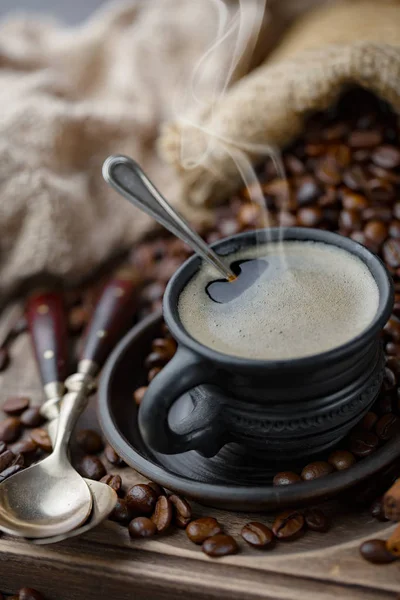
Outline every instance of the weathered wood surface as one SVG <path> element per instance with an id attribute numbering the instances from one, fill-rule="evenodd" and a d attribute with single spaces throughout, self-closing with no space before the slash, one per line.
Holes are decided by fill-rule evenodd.
<path id="1" fill-rule="evenodd" d="M 241 554 L 217 560 L 208 559 L 200 549 L 189 542 L 184 531 L 177 530 L 168 535 L 150 540 L 132 542 L 126 529 L 109 520 L 88 534 L 53 546 L 37 547 L 24 541 L 3 536 L 0 540 L 0 590 L 14 591 L 23 585 L 39 588 L 51 600 L 96 600 L 109 598 L 115 600 L 157 600 L 187 598 L 229 600 L 252 599 L 357 600 L 382 600 L 396 597 L 400 590 L 400 565 L 396 563 L 376 567 L 365 562 L 359 557 L 358 548 L 361 539 L 371 537 L 386 537 L 393 526 L 379 523 L 366 514 L 356 517 L 343 514 L 337 516 L 332 531 L 327 534 L 307 533 L 304 538 L 292 543 L 280 544 L 270 553 L 255 551 L 241 543 Z M 9 394 L 28 393 L 36 404 L 44 400 L 27 336 L 21 336 L 12 346 L 12 365 L 0 377 L 1 403 Z M 222 522 L 226 531 L 237 537 L 243 524 L 248 520 L 261 519 L 268 523 L 269 517 L 226 512 L 195 506 L 195 515 L 212 514 Z M 130 469 L 116 469 L 108 465 L 110 472 L 121 474 L 126 487 L 144 478 Z M 95 400 L 83 418 L 85 425 L 96 427 Z"/>

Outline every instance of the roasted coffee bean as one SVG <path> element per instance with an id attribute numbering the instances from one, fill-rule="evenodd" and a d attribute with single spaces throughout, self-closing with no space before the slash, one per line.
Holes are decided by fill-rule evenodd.
<path id="1" fill-rule="evenodd" d="M 37 590 L 30 588 L 25 587 L 21 589 L 20 588 L 18 595 L 18 599 L 21 600 L 45 600 L 42 594 L 37 591 Z"/>
<path id="2" fill-rule="evenodd" d="M 391 169 L 400 166 L 400 149 L 394 146 L 386 144 L 378 147 L 371 154 L 371 158 L 374 163 L 379 166 L 385 168 Z"/>
<path id="3" fill-rule="evenodd" d="M 375 539 L 371 539 L 362 543 L 359 550 L 362 557 L 368 561 L 375 564 L 386 564 L 395 561 L 396 557 L 387 550 L 386 544 L 384 540 Z"/>
<path id="4" fill-rule="evenodd" d="M 99 458 L 92 455 L 88 455 L 83 457 L 78 466 L 78 470 L 80 474 L 84 477 L 97 481 L 103 478 L 106 474 L 106 470 L 103 464 Z"/>
<path id="5" fill-rule="evenodd" d="M 88 429 L 83 429 L 78 432 L 76 436 L 76 441 L 79 447 L 87 454 L 96 454 L 102 451 L 104 447 L 103 441 L 100 435 L 96 431 Z"/>
<path id="6" fill-rule="evenodd" d="M 230 555 L 237 553 L 239 549 L 237 544 L 235 540 L 232 536 L 223 534 L 217 534 L 205 540 L 202 546 L 202 551 L 209 556 L 216 558 L 218 557 Z"/>
<path id="7" fill-rule="evenodd" d="M 368 180 L 366 187 L 366 192 L 369 198 L 373 201 L 378 203 L 385 202 L 385 203 L 390 202 L 395 199 L 395 195 L 396 195 L 394 186 L 390 183 L 382 179 L 376 178 Z"/>
<path id="8" fill-rule="evenodd" d="M 48 453 L 52 452 L 52 443 L 50 438 L 46 430 L 37 428 L 30 431 L 30 438 L 39 448 Z"/>
<path id="9" fill-rule="evenodd" d="M 4 471 L 5 469 L 14 464 L 14 459 L 15 461 L 16 455 L 10 450 L 6 450 L 1 454 L 0 455 L 0 472 Z"/>
<path id="10" fill-rule="evenodd" d="M 151 352 L 145 360 L 144 366 L 148 371 L 154 367 L 160 367 L 165 365 L 169 358 L 165 351 L 158 350 L 157 352 Z"/>
<path id="11" fill-rule="evenodd" d="M 345 231 L 349 231 L 361 229 L 361 221 L 360 214 L 358 210 L 349 210 L 345 209 L 340 212 L 339 221 L 339 227 Z"/>
<path id="12" fill-rule="evenodd" d="M 376 450 L 379 444 L 379 440 L 377 436 L 373 433 L 369 432 L 357 432 L 352 435 L 350 439 L 350 451 L 358 457 L 363 457 L 368 456 Z"/>
<path id="13" fill-rule="evenodd" d="M 5 441 L 3 442 L 10 443 L 16 441 L 19 437 L 21 433 L 21 420 L 17 417 L 9 417 L 4 420 L 0 422 L 0 441 Z"/>
<path id="14" fill-rule="evenodd" d="M 340 122 L 326 128 L 322 132 L 322 138 L 328 141 L 337 140 L 341 139 L 347 136 L 349 132 L 349 127 L 345 122 Z"/>
<path id="15" fill-rule="evenodd" d="M 150 481 L 151 482 L 148 482 L 149 487 L 151 487 L 156 494 L 157 496 L 157 498 L 162 495 L 166 495 L 166 493 L 165 491 L 158 483 Z"/>
<path id="16" fill-rule="evenodd" d="M 349 188 L 354 191 L 361 191 L 365 189 L 367 178 L 363 168 L 358 165 L 354 165 L 344 172 L 342 176 L 344 184 Z"/>
<path id="17" fill-rule="evenodd" d="M 382 497 L 381 497 L 377 499 L 371 504 L 369 511 L 372 516 L 379 521 L 384 522 L 389 520 L 386 517 L 384 512 L 383 501 Z"/>
<path id="18" fill-rule="evenodd" d="M 391 222 L 389 227 L 389 231 L 388 232 L 390 237 L 396 239 L 400 239 L 400 221 L 396 219 Z"/>
<path id="19" fill-rule="evenodd" d="M 388 229 L 385 223 L 381 221 L 376 220 L 372 220 L 367 223 L 364 228 L 364 232 L 367 238 L 373 241 L 378 245 L 383 243 L 387 237 L 388 233 Z"/>
<path id="20" fill-rule="evenodd" d="M 330 454 L 328 458 L 328 462 L 335 470 L 340 471 L 345 470 L 349 468 L 355 464 L 356 460 L 353 454 L 346 450 L 335 450 Z"/>
<path id="21" fill-rule="evenodd" d="M 162 368 L 160 367 L 153 367 L 148 373 L 148 383 L 149 383 L 161 372 Z"/>
<path id="22" fill-rule="evenodd" d="M 343 207 L 348 210 L 353 210 L 362 211 L 368 207 L 368 201 L 364 196 L 360 194 L 350 190 L 351 189 L 344 188 L 342 192 L 342 199 Z"/>
<path id="23" fill-rule="evenodd" d="M 279 540 L 290 541 L 298 538 L 304 533 L 305 521 L 304 516 L 296 510 L 286 510 L 275 518 L 272 528 L 273 533 Z"/>
<path id="24" fill-rule="evenodd" d="M 173 506 L 170 500 L 167 496 L 159 496 L 156 503 L 154 512 L 151 518 L 155 524 L 158 532 L 163 533 L 170 527 L 173 515 Z"/>
<path id="25" fill-rule="evenodd" d="M 261 216 L 261 210 L 259 205 L 254 203 L 246 203 L 241 206 L 239 212 L 237 216 L 239 223 L 242 227 L 255 227 L 259 223 Z"/>
<path id="26" fill-rule="evenodd" d="M 7 414 L 11 416 L 18 416 L 22 414 L 29 406 L 30 402 L 30 398 L 23 396 L 16 396 L 12 397 L 8 397 L 1 409 Z"/>
<path id="27" fill-rule="evenodd" d="M 18 464 L 16 464 L 10 466 L 6 469 L 0 473 L 0 483 L 9 477 L 15 474 L 21 470 L 22 466 Z"/>
<path id="28" fill-rule="evenodd" d="M 155 508 L 157 500 L 157 495 L 153 488 L 146 484 L 136 484 L 126 493 L 126 500 L 129 507 L 134 515 L 148 515 L 152 514 Z"/>
<path id="29" fill-rule="evenodd" d="M 43 416 L 41 415 L 40 411 L 40 407 L 31 407 L 23 412 L 20 418 L 23 426 L 29 428 L 36 428 L 43 424 L 45 420 Z"/>
<path id="30" fill-rule="evenodd" d="M 337 185 L 341 182 L 341 168 L 337 161 L 334 157 L 327 156 L 320 161 L 316 168 L 315 173 L 318 179 L 322 182 L 326 184 Z"/>
<path id="31" fill-rule="evenodd" d="M 365 414 L 363 418 L 357 426 L 357 428 L 360 428 L 366 431 L 370 431 L 373 430 L 378 420 L 378 416 L 374 412 L 370 411 L 369 412 Z"/>
<path id="32" fill-rule="evenodd" d="M 386 441 L 390 439 L 395 435 L 400 432 L 400 418 L 393 414 L 389 413 L 382 416 L 377 423 L 375 429 L 376 433 L 380 439 Z"/>
<path id="33" fill-rule="evenodd" d="M 297 184 L 296 197 L 298 205 L 301 207 L 311 203 L 317 199 L 318 199 L 322 192 L 321 187 L 313 177 L 307 175 L 298 179 Z"/>
<path id="34" fill-rule="evenodd" d="M 228 237 L 233 235 L 239 232 L 239 226 L 236 220 L 232 218 L 233 219 L 225 219 L 225 220 L 218 223 L 218 230 L 222 237 Z"/>
<path id="35" fill-rule="evenodd" d="M 388 342 L 385 347 L 385 351 L 387 355 L 389 355 L 399 357 L 400 355 L 400 344 L 396 344 L 392 342 Z"/>
<path id="36" fill-rule="evenodd" d="M 173 357 L 176 351 L 177 345 L 173 338 L 169 337 L 170 338 L 156 338 L 152 343 L 152 349 L 154 352 L 161 351 L 167 355 L 171 358 Z"/>
<path id="37" fill-rule="evenodd" d="M 207 539 L 218 534 L 222 533 L 222 529 L 220 525 L 216 519 L 212 517 L 203 517 L 189 523 L 186 529 L 186 533 L 191 541 L 197 544 L 201 544 Z"/>
<path id="38" fill-rule="evenodd" d="M 307 526 L 310 530 L 323 533 L 328 531 L 330 527 L 330 521 L 326 514 L 320 509 L 313 508 L 311 509 L 307 509 L 304 514 L 305 522 Z"/>
<path id="39" fill-rule="evenodd" d="M 260 549 L 272 549 L 275 544 L 275 539 L 273 534 L 271 530 L 265 525 L 261 523 L 257 522 L 249 522 L 242 528 L 241 533 L 242 538 L 251 546 Z"/>
<path id="40" fill-rule="evenodd" d="M 120 493 L 122 484 L 122 480 L 120 476 L 118 475 L 107 474 L 100 479 L 101 482 L 106 484 L 112 488 L 117 494 Z"/>
<path id="41" fill-rule="evenodd" d="M 306 227 L 315 227 L 322 222 L 323 218 L 323 212 L 321 208 L 316 206 L 317 207 L 305 207 L 300 209 L 297 216 L 299 225 Z"/>
<path id="42" fill-rule="evenodd" d="M 390 223 L 392 219 L 392 212 L 390 208 L 386 208 L 381 206 L 372 206 L 374 207 L 369 207 L 365 209 L 362 213 L 362 217 L 364 221 L 375 220 L 379 220 L 385 223 Z"/>
<path id="43" fill-rule="evenodd" d="M 304 467 L 301 474 L 301 478 L 306 481 L 310 481 L 318 478 L 323 477 L 329 474 L 333 471 L 332 465 L 327 462 L 323 461 L 316 461 L 309 464 Z"/>
<path id="44" fill-rule="evenodd" d="M 113 510 L 110 514 L 108 518 L 119 523 L 126 524 L 130 522 L 132 518 L 132 514 L 125 500 L 120 498 L 118 498 L 117 502 Z"/>
<path id="45" fill-rule="evenodd" d="M 273 485 L 275 486 L 290 485 L 301 481 L 301 477 L 297 474 L 294 472 L 286 471 L 284 472 L 280 472 L 275 475 L 273 479 Z"/>
<path id="46" fill-rule="evenodd" d="M 393 412 L 394 404 L 394 400 L 391 394 L 383 394 L 381 393 L 378 399 L 377 405 L 377 409 L 379 413 L 379 415 L 383 415 L 388 414 Z"/>
<path id="47" fill-rule="evenodd" d="M 384 327 L 384 332 L 385 332 L 393 338 L 396 342 L 400 340 L 400 319 L 393 315 L 392 315 Z"/>
<path id="48" fill-rule="evenodd" d="M 391 170 L 380 167 L 374 164 L 370 164 L 368 167 L 369 172 L 376 177 L 397 185 L 400 184 L 400 174 L 397 173 Z"/>
<path id="49" fill-rule="evenodd" d="M 293 154 L 287 154 L 284 160 L 285 164 L 285 166 L 288 172 L 293 175 L 300 175 L 304 173 L 305 169 L 304 165 L 301 160 L 300 160 Z"/>
<path id="50" fill-rule="evenodd" d="M 382 143 L 382 135 L 380 131 L 368 130 L 360 130 L 351 132 L 348 138 L 348 143 L 350 147 L 355 148 L 374 148 Z"/>
<path id="51" fill-rule="evenodd" d="M 128 527 L 129 533 L 132 538 L 144 538 L 151 537 L 157 534 L 157 529 L 156 525 L 150 518 L 142 516 L 143 517 L 136 517 L 130 522 Z"/>
<path id="52" fill-rule="evenodd" d="M 192 511 L 190 505 L 185 499 L 173 494 L 168 497 L 175 510 L 174 519 L 174 523 L 180 528 L 186 528 L 190 521 L 192 517 Z"/>
<path id="53" fill-rule="evenodd" d="M 392 391 L 396 386 L 397 381 L 396 378 L 395 373 L 387 366 L 386 365 L 383 383 L 383 390 L 387 392 Z"/>
<path id="54" fill-rule="evenodd" d="M 125 466 L 125 465 L 124 461 L 120 458 L 111 445 L 107 444 L 104 451 L 105 458 L 106 458 L 108 462 L 116 466 Z"/>
<path id="55" fill-rule="evenodd" d="M 390 238 L 383 244 L 383 257 L 385 261 L 389 266 L 394 267 L 398 267 L 400 264 L 400 240 L 391 238 Z"/>
<path id="56" fill-rule="evenodd" d="M 23 439 L 11 445 L 10 448 L 14 454 L 20 454 L 29 456 L 34 454 L 37 450 L 38 447 L 34 441 L 30 439 Z"/>

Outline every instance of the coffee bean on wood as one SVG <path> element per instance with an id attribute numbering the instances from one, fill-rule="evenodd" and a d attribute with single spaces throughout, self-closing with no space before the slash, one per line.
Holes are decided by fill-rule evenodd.
<path id="1" fill-rule="evenodd" d="M 212 517 L 203 517 L 189 523 L 189 524 L 186 528 L 186 532 L 189 539 L 193 542 L 197 544 L 202 544 L 206 539 L 216 535 L 222 533 L 222 529 L 220 525 L 216 519 Z"/>
<path id="2" fill-rule="evenodd" d="M 37 428 L 30 431 L 30 437 L 35 444 L 41 449 L 49 453 L 52 451 L 52 443 L 50 438 L 46 430 Z"/>
<path id="3" fill-rule="evenodd" d="M 307 509 L 304 513 L 304 516 L 306 525 L 310 530 L 322 533 L 324 533 L 328 531 L 330 527 L 330 520 L 326 514 L 321 510 L 316 508 Z"/>
<path id="4" fill-rule="evenodd" d="M 242 538 L 251 546 L 260 549 L 269 549 L 273 548 L 275 542 L 275 538 L 273 532 L 267 526 L 262 523 L 256 522 L 249 522 L 242 528 L 241 533 Z"/>
<path id="5" fill-rule="evenodd" d="M 120 498 L 118 498 L 117 502 L 113 510 L 110 514 L 108 518 L 121 524 L 125 524 L 129 523 L 132 519 L 132 514 L 125 500 Z"/>
<path id="6" fill-rule="evenodd" d="M 235 554 L 237 553 L 239 549 L 237 544 L 235 540 L 232 536 L 223 534 L 217 534 L 205 540 L 202 545 L 202 551 L 209 556 L 215 558 Z"/>
<path id="7" fill-rule="evenodd" d="M 107 474 L 100 479 L 100 482 L 104 483 L 110 486 L 117 494 L 120 493 L 122 484 L 122 480 L 120 476 L 118 475 Z"/>
<path id="8" fill-rule="evenodd" d="M 188 525 L 192 517 L 192 512 L 191 507 L 187 500 L 177 495 L 173 494 L 168 497 L 171 503 L 174 508 L 174 522 L 176 526 L 183 529 Z"/>
<path id="9" fill-rule="evenodd" d="M 273 533 L 279 540 L 290 541 L 297 539 L 304 533 L 305 523 L 304 516 L 299 512 L 295 510 L 287 510 L 277 516 L 274 521 L 272 528 Z"/>
<path id="10" fill-rule="evenodd" d="M 157 500 L 154 512 L 151 518 L 155 525 L 159 533 L 164 533 L 168 529 L 171 524 L 172 519 L 173 515 L 173 506 L 170 500 L 167 496 L 160 496 Z"/>
<path id="11" fill-rule="evenodd" d="M 3 405 L 2 408 L 5 413 L 11 416 L 18 416 L 22 414 L 29 406 L 30 402 L 30 398 L 25 396 L 14 396 L 8 398 Z"/>
<path id="12" fill-rule="evenodd" d="M 78 465 L 78 471 L 82 476 L 93 480 L 98 481 L 106 475 L 106 470 L 103 464 L 99 458 L 95 456 L 89 455 L 85 455 L 80 461 Z"/>
<path id="13" fill-rule="evenodd" d="M 360 553 L 363 558 L 370 562 L 374 564 L 387 564 L 392 562 L 396 560 L 396 557 L 387 550 L 386 544 L 384 540 L 376 539 L 372 539 L 366 541 L 361 544 L 360 549 Z"/>
<path id="14" fill-rule="evenodd" d="M 116 466 L 121 466 L 119 467 L 125 466 L 125 465 L 124 461 L 120 458 L 114 449 L 109 444 L 105 446 L 104 454 L 107 461 Z"/>
<path id="15" fill-rule="evenodd" d="M 20 418 L 23 426 L 29 428 L 36 428 L 43 424 L 45 420 L 41 414 L 39 407 L 31 407 L 23 412 Z"/>
<path id="16" fill-rule="evenodd" d="M 132 538 L 144 538 L 151 537 L 157 534 L 157 529 L 156 525 L 150 518 L 142 516 L 143 517 L 136 517 L 130 522 L 128 527 L 129 533 Z"/>
<path id="17" fill-rule="evenodd" d="M 157 495 L 153 488 L 146 484 L 137 484 L 129 489 L 126 495 L 126 500 L 129 507 L 133 514 L 140 515 L 151 515 L 155 508 L 157 501 Z"/>
<path id="18" fill-rule="evenodd" d="M 21 433 L 21 420 L 17 417 L 9 417 L 0 422 L 0 441 L 8 443 L 16 441 L 19 437 Z"/>
<path id="19" fill-rule="evenodd" d="M 102 438 L 99 433 L 93 430 L 88 429 L 84 429 L 79 431 L 76 435 L 76 441 L 79 447 L 87 454 L 96 454 L 102 451 L 104 447 L 104 444 Z"/>

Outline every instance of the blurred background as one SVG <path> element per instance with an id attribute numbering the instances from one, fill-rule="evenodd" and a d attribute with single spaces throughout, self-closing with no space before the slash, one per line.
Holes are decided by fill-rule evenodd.
<path id="1" fill-rule="evenodd" d="M 15 12 L 20 10 L 29 13 L 47 13 L 55 16 L 66 23 L 74 24 L 84 19 L 92 13 L 95 9 L 104 4 L 104 0 L 32 0 L 2 0 L 0 3 L 0 18 L 11 12 Z"/>

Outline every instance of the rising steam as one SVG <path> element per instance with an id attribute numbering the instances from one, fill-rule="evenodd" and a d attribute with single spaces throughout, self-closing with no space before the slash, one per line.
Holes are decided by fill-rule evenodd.
<path id="1" fill-rule="evenodd" d="M 216 33 L 215 38 L 209 47 L 194 66 L 185 98 L 179 98 L 179 114 L 185 116 L 179 118 L 181 125 L 181 164 L 186 169 L 192 169 L 205 164 L 209 170 L 213 170 L 213 154 L 225 153 L 231 156 L 252 201 L 260 207 L 264 227 L 270 226 L 270 220 L 264 199 L 264 195 L 249 156 L 270 156 L 275 164 L 278 178 L 285 178 L 284 168 L 278 150 L 270 145 L 249 143 L 244 139 L 239 141 L 228 139 L 219 134 L 217 124 L 213 125 L 207 129 L 201 124 L 202 115 L 208 114 L 210 123 L 214 123 L 213 117 L 215 108 L 237 75 L 238 68 L 247 72 L 264 20 L 269 18 L 267 0 L 237 0 L 237 10 L 232 14 L 224 0 L 203 0 L 210 2 L 215 10 Z M 188 153 L 185 139 L 191 128 L 199 129 L 204 134 L 205 146 L 201 153 L 197 156 Z M 209 77 L 215 63 L 220 64 L 215 58 L 222 53 L 229 56 L 229 60 L 215 73 L 210 90 Z"/>

